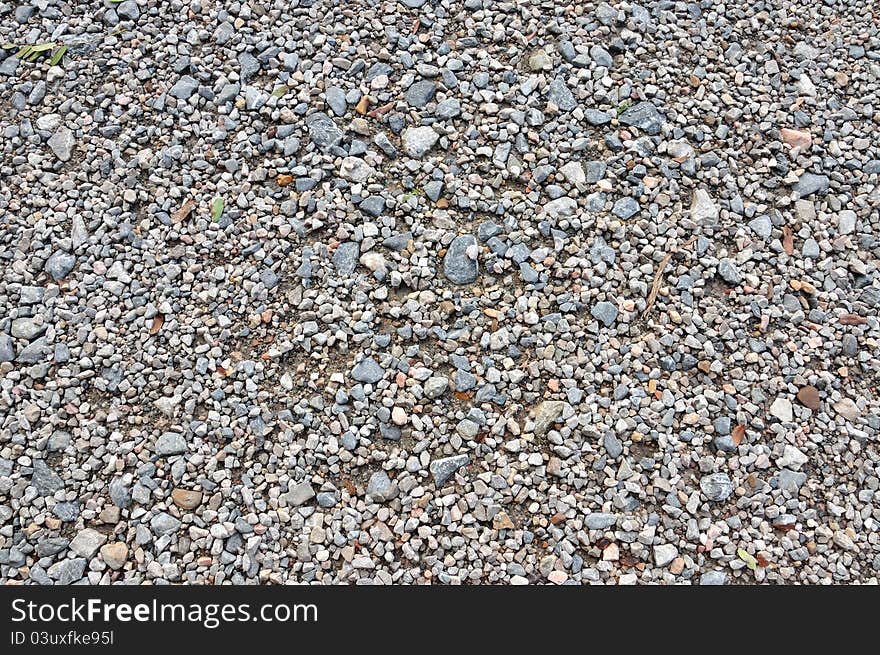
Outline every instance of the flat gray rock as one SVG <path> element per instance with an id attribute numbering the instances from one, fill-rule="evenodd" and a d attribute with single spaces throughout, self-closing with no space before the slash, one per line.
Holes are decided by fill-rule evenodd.
<path id="1" fill-rule="evenodd" d="M 445 277 L 456 285 L 467 285 L 475 282 L 479 273 L 479 265 L 476 256 L 478 247 L 476 239 L 473 235 L 460 235 L 453 240 L 448 248 L 443 261 L 443 269 Z"/>

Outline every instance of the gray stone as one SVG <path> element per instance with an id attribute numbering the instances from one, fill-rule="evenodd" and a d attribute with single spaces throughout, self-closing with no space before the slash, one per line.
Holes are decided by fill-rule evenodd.
<path id="1" fill-rule="evenodd" d="M 325 91 L 325 98 L 328 105 L 335 115 L 339 117 L 344 116 L 347 110 L 347 104 L 345 92 L 340 88 L 336 86 L 330 86 Z"/>
<path id="2" fill-rule="evenodd" d="M 647 101 L 643 101 L 628 108 L 619 116 L 619 122 L 624 125 L 635 127 L 650 135 L 656 135 L 660 133 L 665 122 L 665 118 L 653 104 Z"/>
<path id="3" fill-rule="evenodd" d="M 561 110 L 566 112 L 572 110 L 578 106 L 577 101 L 562 76 L 558 76 L 553 79 L 548 88 L 548 99 L 556 105 Z"/>
<path id="4" fill-rule="evenodd" d="M 261 66 L 259 61 L 252 55 L 249 53 L 245 52 L 238 55 L 239 71 L 239 75 L 242 82 L 246 82 L 260 71 Z"/>
<path id="5" fill-rule="evenodd" d="M 315 497 L 316 493 L 310 483 L 305 481 L 296 485 L 288 491 L 285 497 L 287 501 L 288 505 L 295 507 L 302 505 L 308 501 Z"/>
<path id="6" fill-rule="evenodd" d="M 129 488 L 125 483 L 122 477 L 115 477 L 108 486 L 109 495 L 112 502 L 118 507 L 122 509 L 125 509 L 129 507 L 131 503 L 131 492 Z"/>
<path id="7" fill-rule="evenodd" d="M 616 306 L 610 302 L 606 301 L 599 301 L 591 310 L 591 316 L 607 327 L 609 327 L 615 323 L 619 312 Z"/>
<path id="8" fill-rule="evenodd" d="M 655 565 L 663 567 L 671 563 L 678 555 L 678 550 L 673 544 L 663 544 L 653 546 L 653 556 Z"/>
<path id="9" fill-rule="evenodd" d="M 719 275 L 724 281 L 731 285 L 738 285 L 741 281 L 741 274 L 733 261 L 728 258 L 724 258 L 719 261 L 717 269 Z"/>
<path id="10" fill-rule="evenodd" d="M 461 105 L 459 100 L 455 98 L 447 98 L 437 104 L 434 114 L 437 119 L 443 121 L 458 117 L 461 113 Z"/>
<path id="11" fill-rule="evenodd" d="M 616 216 L 624 220 L 631 218 L 634 215 L 639 212 L 640 208 L 637 201 L 630 197 L 625 197 L 617 200 L 612 209 L 612 213 Z"/>
<path id="12" fill-rule="evenodd" d="M 463 454 L 431 461 L 429 466 L 430 474 L 434 477 L 435 485 L 439 487 L 452 477 L 457 470 L 468 464 L 470 460 L 468 455 Z"/>
<path id="13" fill-rule="evenodd" d="M 335 122 L 325 113 L 317 112 L 310 115 L 305 121 L 311 141 L 320 149 L 326 151 L 340 143 L 344 136 L 343 132 L 339 129 Z"/>
<path id="14" fill-rule="evenodd" d="M 446 392 L 449 383 L 448 378 L 441 376 L 432 376 L 425 381 L 424 386 L 425 395 L 429 398 L 434 399 L 438 398 Z"/>
<path id="15" fill-rule="evenodd" d="M 717 502 L 726 500 L 734 491 L 734 485 L 727 474 L 719 472 L 707 475 L 701 478 L 700 483 L 700 487 L 702 492 L 709 500 Z"/>
<path id="16" fill-rule="evenodd" d="M 537 408 L 534 423 L 534 435 L 541 436 L 545 434 L 555 422 L 563 413 L 568 404 L 563 401 L 543 401 Z"/>
<path id="17" fill-rule="evenodd" d="M 32 318 L 25 317 L 12 320 L 10 331 L 13 337 L 30 341 L 44 333 L 47 328 L 47 324 L 38 323 Z"/>
<path id="18" fill-rule="evenodd" d="M 187 100 L 198 90 L 199 86 L 198 82 L 190 75 L 184 75 L 173 85 L 169 91 L 169 95 L 180 100 Z"/>
<path id="19" fill-rule="evenodd" d="M 5 362 L 10 362 L 15 360 L 16 354 L 14 344 L 12 338 L 8 335 L 0 334 L 0 363 Z"/>
<path id="20" fill-rule="evenodd" d="M 57 491 L 63 489 L 65 485 L 63 481 L 48 465 L 43 459 L 35 459 L 33 462 L 33 472 L 31 482 L 41 496 L 48 496 L 53 494 Z"/>
<path id="21" fill-rule="evenodd" d="M 402 139 L 404 151 L 411 157 L 418 158 L 422 157 L 435 145 L 440 136 L 430 126 L 408 127 L 402 134 Z"/>
<path id="22" fill-rule="evenodd" d="M 70 549 L 77 555 L 87 558 L 92 558 L 101 546 L 107 541 L 107 537 L 103 534 L 91 528 L 87 528 L 80 531 L 70 543 Z"/>
<path id="23" fill-rule="evenodd" d="M 115 8 L 117 14 L 121 19 L 135 21 L 140 17 L 140 11 L 136 1 L 134 0 L 126 0 L 118 4 Z"/>
<path id="24" fill-rule="evenodd" d="M 721 586 L 726 584 L 727 577 L 727 573 L 723 571 L 709 571 L 702 574 L 699 579 L 700 586 Z"/>
<path id="25" fill-rule="evenodd" d="M 777 475 L 777 485 L 780 490 L 785 491 L 795 496 L 799 493 L 799 489 L 807 481 L 807 475 L 802 472 L 794 471 L 787 469 L 781 469 Z"/>
<path id="26" fill-rule="evenodd" d="M 177 532 L 181 526 L 181 522 L 171 515 L 166 512 L 161 512 L 151 518 L 150 522 L 150 526 L 154 534 L 161 536 L 173 534 Z"/>
<path id="27" fill-rule="evenodd" d="M 80 557 L 72 559 L 65 559 L 50 566 L 46 572 L 49 578 L 55 580 L 57 585 L 69 585 L 82 579 L 87 563 L 87 559 Z"/>
<path id="28" fill-rule="evenodd" d="M 180 454 L 187 452 L 187 446 L 186 441 L 182 434 L 171 432 L 165 432 L 157 439 L 155 449 L 156 453 L 160 456 L 166 456 Z"/>
<path id="29" fill-rule="evenodd" d="M 380 365 L 372 358 L 368 357 L 360 361 L 353 369 L 351 375 L 353 379 L 359 382 L 364 383 L 374 384 L 380 381 L 384 376 L 384 371 Z"/>
<path id="30" fill-rule="evenodd" d="M 52 135 L 48 141 L 49 146 L 57 158 L 62 162 L 66 162 L 71 159 L 75 141 L 73 133 L 68 127 L 62 126 Z"/>
<path id="31" fill-rule="evenodd" d="M 358 243 L 350 241 L 339 244 L 335 251 L 332 260 L 338 274 L 344 276 L 349 276 L 354 273 L 357 266 L 360 254 L 360 248 Z"/>
<path id="32" fill-rule="evenodd" d="M 372 474 L 368 482 L 366 493 L 374 502 L 386 502 L 391 499 L 396 495 L 396 489 L 388 475 L 383 469 Z"/>
<path id="33" fill-rule="evenodd" d="M 584 514 L 584 525 L 587 529 L 596 530 L 605 530 L 614 526 L 617 521 L 617 516 L 611 513 L 597 512 Z"/>
<path id="34" fill-rule="evenodd" d="M 74 268 L 76 261 L 76 257 L 72 254 L 62 251 L 56 251 L 47 260 L 45 266 L 45 271 L 57 282 L 65 278 Z"/>
<path id="35" fill-rule="evenodd" d="M 445 277 L 455 284 L 462 285 L 472 284 L 477 279 L 479 272 L 479 266 L 476 256 L 478 250 L 477 239 L 472 235 L 460 235 L 451 242 L 444 257 L 443 268 Z"/>
<path id="36" fill-rule="evenodd" d="M 823 194 L 829 189 L 830 181 L 828 177 L 824 175 L 818 175 L 810 173 L 803 173 L 798 180 L 792 187 L 793 191 L 800 199 L 815 194 Z"/>
<path id="37" fill-rule="evenodd" d="M 405 94 L 405 98 L 408 104 L 419 109 L 424 108 L 433 98 L 436 91 L 436 87 L 435 83 L 429 80 L 424 80 L 413 83 L 407 90 Z"/>

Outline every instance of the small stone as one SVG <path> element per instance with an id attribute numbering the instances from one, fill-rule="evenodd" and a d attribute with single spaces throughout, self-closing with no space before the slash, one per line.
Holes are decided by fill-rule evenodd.
<path id="1" fill-rule="evenodd" d="M 114 542 L 101 546 L 100 550 L 102 559 L 108 567 L 114 570 L 118 570 L 122 568 L 126 561 L 128 553 L 128 548 L 126 544 L 122 542 Z"/>
<path id="2" fill-rule="evenodd" d="M 565 112 L 575 109 L 578 105 L 577 101 L 562 76 L 556 76 L 550 84 L 548 88 L 548 99 L 560 109 Z"/>
<path id="3" fill-rule="evenodd" d="M 804 131 L 796 130 L 788 128 L 782 128 L 780 131 L 781 138 L 787 145 L 805 150 L 811 146 L 811 133 Z"/>
<path id="4" fill-rule="evenodd" d="M 402 139 L 404 150 L 410 157 L 419 158 L 423 156 L 435 145 L 440 136 L 430 126 L 408 127 L 402 134 Z"/>
<path id="5" fill-rule="evenodd" d="M 422 80 L 411 85 L 407 90 L 405 94 L 405 98 L 408 104 L 419 109 L 423 108 L 433 99 L 436 89 L 435 83 L 429 80 Z"/>
<path id="6" fill-rule="evenodd" d="M 515 526 L 507 513 L 503 511 L 501 511 L 493 517 L 492 526 L 494 530 L 503 530 L 514 529 Z"/>
<path id="7" fill-rule="evenodd" d="M 159 437 L 156 442 L 156 453 L 161 456 L 167 456 L 181 454 L 187 452 L 187 446 L 186 441 L 182 435 L 178 433 L 166 432 Z"/>
<path id="8" fill-rule="evenodd" d="M 107 537 L 103 534 L 91 528 L 87 528 L 80 531 L 71 542 L 69 548 L 77 555 L 87 558 L 91 558 L 106 541 Z"/>
<path id="9" fill-rule="evenodd" d="M 432 376 L 425 381 L 424 386 L 425 395 L 429 398 L 434 399 L 438 398 L 446 392 L 449 383 L 448 378 L 440 376 Z"/>
<path id="10" fill-rule="evenodd" d="M 584 525 L 587 529 L 596 530 L 605 530 L 614 526 L 617 522 L 617 515 L 610 513 L 598 512 L 595 512 L 584 515 Z"/>
<path id="11" fill-rule="evenodd" d="M 830 183 L 829 178 L 824 175 L 818 175 L 810 173 L 803 173 L 792 188 L 799 198 L 804 198 L 811 195 L 824 193 L 828 190 Z"/>
<path id="12" fill-rule="evenodd" d="M 293 507 L 297 507 L 302 505 L 315 497 L 316 494 L 311 484 L 307 481 L 303 481 L 290 489 L 286 495 L 285 498 L 288 504 Z"/>
<path id="13" fill-rule="evenodd" d="M 179 488 L 175 488 L 171 494 L 173 503 L 182 509 L 189 511 L 196 509 L 201 503 L 204 495 L 201 491 Z"/>
<path id="14" fill-rule="evenodd" d="M 735 264 L 728 258 L 724 258 L 719 261 L 717 269 L 718 273 L 723 280 L 727 283 L 735 286 L 741 284 L 741 275 Z"/>
<path id="15" fill-rule="evenodd" d="M 353 369 L 351 375 L 354 380 L 364 383 L 374 384 L 380 381 L 384 376 L 384 371 L 378 363 L 373 358 L 365 358 L 358 363 Z"/>
<path id="16" fill-rule="evenodd" d="M 435 485 L 439 487 L 452 477 L 457 470 L 468 464 L 470 460 L 468 455 L 462 454 L 432 461 L 429 466 L 430 474 L 434 477 Z"/>
<path id="17" fill-rule="evenodd" d="M 311 141 L 321 150 L 325 151 L 337 145 L 344 137 L 343 133 L 332 119 L 325 113 L 317 112 L 310 115 L 305 122 Z"/>
<path id="18" fill-rule="evenodd" d="M 727 574 L 723 571 L 709 571 L 704 573 L 700 576 L 699 583 L 702 586 L 721 586 L 726 584 Z"/>
<path id="19" fill-rule="evenodd" d="M 62 251 L 57 251 L 50 256 L 46 262 L 45 267 L 46 272 L 57 282 L 63 280 L 74 268 L 76 261 L 76 257 L 72 254 Z"/>
<path id="20" fill-rule="evenodd" d="M 383 469 L 372 474 L 368 482 L 366 493 L 374 502 L 386 502 L 396 495 L 396 491 L 394 486 L 388 475 Z"/>
<path id="21" fill-rule="evenodd" d="M 855 402 L 852 399 L 844 398 L 834 404 L 833 407 L 836 413 L 845 419 L 853 422 L 861 416 L 861 412 Z"/>
<path id="22" fill-rule="evenodd" d="M 770 407 L 770 413 L 782 422 L 791 422 L 793 419 L 793 407 L 791 401 L 785 398 L 779 397 L 774 400 Z"/>
<path id="23" fill-rule="evenodd" d="M 325 90 L 325 97 L 327 104 L 335 115 L 339 117 L 344 116 L 347 110 L 347 103 L 345 93 L 340 87 L 332 86 Z"/>
<path id="24" fill-rule="evenodd" d="M 154 533 L 159 536 L 169 535 L 177 532 L 181 525 L 181 522 L 166 512 L 161 512 L 150 519 L 150 525 Z"/>
<path id="25" fill-rule="evenodd" d="M 690 209 L 690 217 L 696 224 L 709 227 L 717 224 L 719 219 L 720 213 L 719 207 L 705 189 L 698 188 L 694 192 Z"/>
<path id="26" fill-rule="evenodd" d="M 563 401 L 543 401 L 537 408 L 534 423 L 534 435 L 539 436 L 544 435 L 558 418 L 562 415 L 565 410 L 567 403 Z"/>
<path id="27" fill-rule="evenodd" d="M 678 549 L 673 545 L 671 544 L 655 545 L 653 551 L 653 556 L 655 564 L 662 567 L 671 563 L 678 555 Z"/>
<path id="28" fill-rule="evenodd" d="M 615 323 L 619 312 L 615 305 L 607 301 L 599 301 L 591 310 L 591 316 L 602 323 L 605 327 L 609 327 Z"/>
<path id="29" fill-rule="evenodd" d="M 192 77 L 188 75 L 184 75 L 173 85 L 169 91 L 169 95 L 180 100 L 188 100 L 198 88 L 198 82 Z"/>
<path id="30" fill-rule="evenodd" d="M 48 144 L 57 158 L 61 161 L 65 162 L 71 159 L 73 150 L 75 143 L 73 132 L 67 127 L 61 127 L 49 139 Z"/>
<path id="31" fill-rule="evenodd" d="M 709 500 L 717 502 L 726 500 L 734 491 L 734 485 L 727 474 L 723 473 L 714 473 L 703 477 L 700 479 L 700 487 L 702 492 Z"/>
<path id="32" fill-rule="evenodd" d="M 337 247 L 334 253 L 332 260 L 338 274 L 346 277 L 352 275 L 357 268 L 360 252 L 359 244 L 356 242 L 344 242 Z"/>
<path id="33" fill-rule="evenodd" d="M 475 282 L 479 273 L 479 266 L 476 257 L 472 257 L 473 252 L 477 247 L 476 238 L 472 235 L 460 235 L 454 239 L 447 250 L 443 263 L 444 274 L 447 279 L 457 285 L 466 285 Z"/>
<path id="34" fill-rule="evenodd" d="M 620 115 L 619 120 L 621 124 L 635 127 L 650 135 L 655 135 L 660 133 L 665 122 L 665 118 L 663 116 L 653 104 L 647 101 L 643 101 L 627 109 Z"/>
<path id="35" fill-rule="evenodd" d="M 37 459 L 33 461 L 33 472 L 31 482 L 41 496 L 48 496 L 59 490 L 63 489 L 65 485 L 62 479 L 41 459 Z"/>
<path id="36" fill-rule="evenodd" d="M 820 398 L 818 390 L 815 387 L 808 385 L 801 388 L 797 394 L 797 398 L 800 403 L 814 411 L 818 411 L 820 404 Z"/>

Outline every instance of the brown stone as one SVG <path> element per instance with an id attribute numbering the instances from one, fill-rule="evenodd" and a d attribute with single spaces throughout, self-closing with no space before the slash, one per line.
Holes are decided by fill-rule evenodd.
<path id="1" fill-rule="evenodd" d="M 788 128 L 782 128 L 780 132 L 783 142 L 792 147 L 796 147 L 801 149 L 805 149 L 811 147 L 811 135 L 809 132 L 790 129 Z"/>
<path id="2" fill-rule="evenodd" d="M 493 529 L 499 530 L 504 529 L 513 529 L 514 525 L 507 513 L 502 511 L 495 516 L 493 520 Z"/>
<path id="3" fill-rule="evenodd" d="M 808 385 L 801 388 L 797 394 L 797 398 L 800 403 L 814 411 L 819 410 L 820 398 L 818 390 L 812 386 Z"/>
<path id="4" fill-rule="evenodd" d="M 100 550 L 103 561 L 113 570 L 117 570 L 123 567 L 127 558 L 128 552 L 128 548 L 124 542 L 113 542 L 102 546 Z"/>
<path id="5" fill-rule="evenodd" d="M 199 506 L 202 501 L 203 496 L 202 492 L 179 488 L 175 488 L 172 492 L 171 496 L 174 503 L 179 507 L 186 510 L 192 510 Z"/>

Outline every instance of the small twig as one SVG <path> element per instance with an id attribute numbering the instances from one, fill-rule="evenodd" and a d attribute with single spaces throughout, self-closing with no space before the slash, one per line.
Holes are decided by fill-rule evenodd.
<path id="1" fill-rule="evenodd" d="M 674 248 L 664 256 L 655 275 L 649 295 L 645 310 L 642 315 L 646 317 L 652 308 L 661 287 L 663 279 L 663 273 L 667 265 L 676 252 L 681 249 L 687 248 L 695 242 L 697 238 L 696 236 L 690 239 L 680 248 Z"/>

